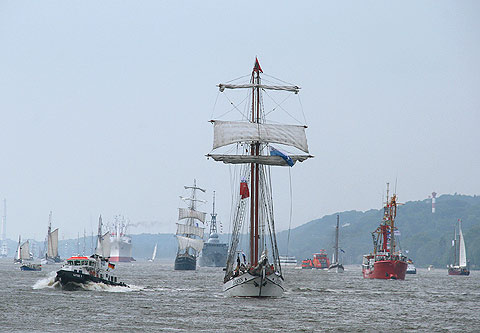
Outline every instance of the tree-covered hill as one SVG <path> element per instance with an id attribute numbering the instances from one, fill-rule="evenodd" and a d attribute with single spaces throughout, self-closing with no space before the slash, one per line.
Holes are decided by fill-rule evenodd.
<path id="1" fill-rule="evenodd" d="M 396 222 L 401 234 L 399 238 L 400 245 L 403 250 L 408 250 L 408 256 L 414 260 L 417 266 L 427 266 L 431 264 L 437 267 L 446 267 L 453 259 L 453 249 L 451 245 L 455 224 L 458 218 L 462 219 L 462 227 L 466 241 L 467 255 L 472 268 L 480 268 L 480 197 L 476 196 L 454 195 L 441 195 L 437 200 L 435 214 L 431 213 L 431 200 L 415 201 L 399 206 Z M 375 230 L 382 218 L 383 209 L 365 211 L 349 211 L 340 213 L 340 246 L 346 252 L 343 256 L 345 264 L 361 264 L 362 255 L 372 251 L 372 239 L 371 232 Z M 310 222 L 291 230 L 288 253 L 300 259 L 309 257 L 320 249 L 326 249 L 331 254 L 334 240 L 334 229 L 337 214 L 332 214 Z M 287 245 L 288 231 L 284 231 L 278 234 L 279 248 L 282 253 L 286 253 Z"/>

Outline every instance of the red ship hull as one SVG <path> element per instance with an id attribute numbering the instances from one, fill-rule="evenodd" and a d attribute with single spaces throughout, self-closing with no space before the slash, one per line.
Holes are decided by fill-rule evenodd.
<path id="1" fill-rule="evenodd" d="M 111 262 L 130 262 L 135 261 L 135 259 L 131 257 L 130 257 L 113 256 L 109 258 L 110 263 Z"/>
<path id="2" fill-rule="evenodd" d="M 396 260 L 385 260 L 381 261 L 375 261 L 373 269 L 371 269 L 364 267 L 363 270 L 363 277 L 373 279 L 393 279 L 404 280 L 405 278 L 407 268 L 408 264 L 404 261 Z"/>
<path id="3" fill-rule="evenodd" d="M 448 270 L 448 275 L 463 275 L 467 276 L 471 273 L 470 272 L 467 268 L 461 267 L 463 268 L 455 267 L 450 267 Z"/>

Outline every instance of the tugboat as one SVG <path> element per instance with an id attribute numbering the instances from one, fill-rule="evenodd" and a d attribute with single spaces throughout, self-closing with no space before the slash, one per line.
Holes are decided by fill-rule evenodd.
<path id="1" fill-rule="evenodd" d="M 102 219 L 100 215 L 97 240 L 97 246 L 94 254 L 89 257 L 83 256 L 71 256 L 57 273 L 55 281 L 59 281 L 63 288 L 70 288 L 75 287 L 75 284 L 102 283 L 107 285 L 128 287 L 125 283 L 118 281 L 118 278 L 112 274 L 111 270 L 115 268 L 114 264 L 109 262 L 109 258 L 103 256 L 105 252 L 109 252 L 110 238 L 105 236 L 109 234 L 102 235 Z"/>
<path id="2" fill-rule="evenodd" d="M 311 269 L 313 268 L 313 264 L 311 259 L 304 259 L 302 262 L 302 266 L 301 264 L 302 269 Z"/>
<path id="3" fill-rule="evenodd" d="M 313 268 L 320 269 L 328 269 L 330 265 L 330 261 L 328 257 L 327 253 L 325 249 L 321 249 L 319 253 L 317 253 L 313 254 L 313 258 L 312 265 L 313 263 Z"/>
<path id="4" fill-rule="evenodd" d="M 459 218 L 458 223 L 458 229 L 459 231 L 458 236 L 459 236 L 457 241 L 457 237 L 456 228 L 455 229 L 455 236 L 453 241 L 452 239 L 452 243 L 455 248 L 454 251 L 454 264 L 448 266 L 448 275 L 464 275 L 468 276 L 470 273 L 466 257 L 466 250 L 464 238 L 461 227 L 461 221 Z M 458 257 L 458 264 L 457 261 L 457 250 L 459 254 Z M 457 248 L 457 242 L 458 244 L 458 251 Z"/>
<path id="5" fill-rule="evenodd" d="M 395 279 L 404 280 L 407 268 L 407 258 L 400 251 L 396 252 L 395 233 L 396 229 L 394 223 L 397 210 L 397 198 L 395 193 L 389 200 L 389 185 L 387 182 L 387 201 L 385 206 L 383 219 L 379 227 L 372 233 L 374 249 L 373 253 L 368 254 L 363 256 L 362 272 L 364 278 L 385 279 Z"/>

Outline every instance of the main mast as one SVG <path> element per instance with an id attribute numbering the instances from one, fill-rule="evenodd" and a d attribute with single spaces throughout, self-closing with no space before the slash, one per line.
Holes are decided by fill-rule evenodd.
<path id="1" fill-rule="evenodd" d="M 335 260 L 334 264 L 338 264 L 339 263 L 338 256 L 338 245 L 339 227 L 339 215 L 337 215 L 336 233 L 335 244 Z"/>
<path id="2" fill-rule="evenodd" d="M 252 195 L 250 203 L 250 214 L 251 218 L 250 227 L 250 261 L 253 266 L 257 265 L 258 261 L 259 222 L 259 167 L 258 163 L 251 163 L 251 167 L 250 184 L 251 182 Z M 251 82 L 253 86 L 252 89 L 252 123 L 260 123 L 260 72 L 262 72 L 261 68 L 257 59 L 256 60 L 252 73 Z M 260 141 L 256 141 L 251 144 L 251 156 L 260 156 Z"/>

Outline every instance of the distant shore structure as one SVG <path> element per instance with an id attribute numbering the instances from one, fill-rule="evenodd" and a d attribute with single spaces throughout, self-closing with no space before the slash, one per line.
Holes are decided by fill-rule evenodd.
<path id="1" fill-rule="evenodd" d="M 432 192 L 432 214 L 436 213 L 435 212 L 435 208 L 436 198 L 437 193 L 436 192 Z"/>

